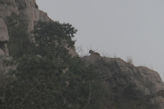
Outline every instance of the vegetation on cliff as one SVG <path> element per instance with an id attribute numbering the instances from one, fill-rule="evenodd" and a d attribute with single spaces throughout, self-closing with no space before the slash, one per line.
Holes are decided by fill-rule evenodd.
<path id="1" fill-rule="evenodd" d="M 106 93 L 103 87 L 103 82 L 99 75 L 98 71 L 95 71 L 93 66 L 88 66 L 84 64 L 78 56 L 72 57 L 69 53 L 67 48 L 74 48 L 74 42 L 72 39 L 77 30 L 73 28 L 70 24 L 61 24 L 58 22 L 39 22 L 36 26 L 33 32 L 33 36 L 36 40 L 33 42 L 29 40 L 29 34 L 27 33 L 25 24 L 21 23 L 20 18 L 14 15 L 14 19 L 8 18 L 9 31 L 10 36 L 9 49 L 10 54 L 17 65 L 16 69 L 14 71 L 10 72 L 11 82 L 7 82 L 8 80 L 6 78 L 6 87 L 1 87 L 3 95 L 0 98 L 0 107 L 3 109 L 66 109 L 99 109 L 104 106 L 103 101 Z"/>
<path id="2" fill-rule="evenodd" d="M 9 44 L 8 42 L 9 53 L 12 58 L 4 59 L 3 65 L 0 65 L 0 108 L 3 109 L 161 109 L 157 106 L 159 106 L 153 98 L 151 89 L 153 89 L 156 84 L 154 81 L 144 81 L 145 78 L 139 70 L 134 66 L 119 59 L 113 59 L 102 57 L 97 53 L 90 50 L 91 56 L 81 58 L 77 55 L 78 56 L 72 56 L 69 51 L 70 49 L 74 49 L 74 45 L 75 41 L 72 40 L 77 31 L 72 25 L 68 24 L 62 24 L 58 22 L 37 22 L 35 27 L 31 34 L 27 31 L 28 24 L 26 24 L 22 18 L 14 14 L 7 18 L 6 20 L 8 27 L 10 39 Z M 12 69 L 10 70 L 2 70 L 3 66 L 8 67 L 5 69 Z M 158 80 L 158 83 L 162 83 L 162 82 Z"/>

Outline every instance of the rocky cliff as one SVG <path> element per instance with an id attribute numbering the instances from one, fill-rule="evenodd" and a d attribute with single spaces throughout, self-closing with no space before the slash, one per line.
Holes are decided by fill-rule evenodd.
<path id="1" fill-rule="evenodd" d="M 130 63 L 128 63 L 119 58 L 112 58 L 102 57 L 97 53 L 95 52 L 90 54 L 92 55 L 83 57 L 83 59 L 86 63 L 86 64 L 95 66 L 96 70 L 101 73 L 102 77 L 105 82 L 105 86 L 109 88 L 109 96 L 110 100 L 108 101 L 114 101 L 114 103 L 110 102 L 108 102 L 107 107 L 107 109 L 115 109 L 116 107 L 114 104 L 116 103 L 116 105 L 120 104 L 120 107 L 117 107 L 119 109 L 136 109 L 134 106 L 136 105 L 137 109 L 142 109 L 140 106 L 148 104 L 147 105 L 151 107 L 147 107 L 143 108 L 144 109 L 148 109 L 146 108 L 153 109 L 164 109 L 164 100 L 163 96 L 164 84 L 159 75 L 157 72 L 150 69 L 146 67 L 141 66 L 137 67 Z M 137 102 L 138 100 L 143 102 L 141 103 L 136 104 Z"/>
<path id="2" fill-rule="evenodd" d="M 50 21 L 50 19 L 45 12 L 42 11 L 38 9 L 38 7 L 35 1 L 36 0 L 1 0 L 0 3 L 0 55 L 8 55 L 7 44 L 7 43 L 10 39 L 9 38 L 8 29 L 6 19 L 14 14 L 18 15 L 21 19 L 26 25 L 28 30 L 26 31 L 31 32 L 34 28 L 34 26 L 36 22 L 41 21 Z M 29 39 L 33 40 L 32 37 Z"/>
<path id="3" fill-rule="evenodd" d="M 104 88 L 105 86 L 108 90 L 108 94 L 105 109 L 164 109 L 164 84 L 160 77 L 158 73 L 148 68 L 140 66 L 141 67 L 137 67 L 118 58 L 113 58 L 101 57 L 100 54 L 95 52 L 91 50 L 90 52 L 91 54 L 90 56 L 86 56 L 81 59 L 89 66 L 90 65 L 91 65 L 100 73 L 102 78 L 104 82 Z M 14 14 L 16 15 L 26 24 L 28 33 L 32 33 L 31 32 L 34 28 L 35 23 L 39 21 L 42 21 L 47 22 L 52 20 L 47 16 L 47 14 L 46 13 L 38 9 L 38 7 L 35 1 L 36 0 L 0 0 L 0 71 L 5 71 L 4 66 L 2 62 L 2 57 L 5 56 L 10 56 L 9 52 L 8 51 L 8 42 L 10 41 L 9 28 L 7 24 L 8 23 L 6 19 Z M 71 54 L 77 55 L 74 49 L 70 49 Z M 31 34 L 29 38 L 32 42 L 34 40 Z M 12 65 L 12 67 L 7 69 L 12 69 L 13 67 Z M 9 67 L 5 65 L 6 68 Z M 5 59 L 3 58 L 3 60 L 7 60 Z M 14 68 L 15 70 L 15 65 Z"/>

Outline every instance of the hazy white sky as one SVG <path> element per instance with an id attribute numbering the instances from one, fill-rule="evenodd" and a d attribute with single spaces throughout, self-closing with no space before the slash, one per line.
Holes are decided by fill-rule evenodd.
<path id="1" fill-rule="evenodd" d="M 103 55 L 110 56 L 117 56 L 122 58 L 126 60 L 128 57 L 132 57 L 135 65 L 145 65 L 158 71 L 164 79 L 164 18 L 164 0 L 36 0 L 40 8 L 41 9 L 48 13 L 48 15 L 53 19 L 62 22 L 68 22 L 78 29 L 78 33 L 76 36 L 76 41 L 77 39 L 76 45 L 79 49 L 80 46 L 83 50 L 83 53 L 86 54 L 90 48 L 91 49 L 98 51 Z"/>

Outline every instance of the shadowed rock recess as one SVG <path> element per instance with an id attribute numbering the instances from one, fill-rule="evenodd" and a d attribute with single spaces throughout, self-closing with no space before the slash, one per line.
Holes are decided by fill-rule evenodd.
<path id="1" fill-rule="evenodd" d="M 63 46 L 71 57 L 68 59 L 66 55 L 53 57 L 52 55 L 49 61 L 45 60 L 48 59 L 44 54 L 39 54 L 39 52 L 31 56 L 36 56 L 36 58 L 31 57 L 26 59 L 27 55 L 19 55 L 23 54 L 20 48 L 18 50 L 16 44 L 22 44 L 25 52 L 27 45 L 31 47 L 32 43 L 38 48 L 37 40 L 34 36 L 34 32 L 33 31 L 36 25 L 40 22 L 45 22 L 49 23 L 54 21 L 49 18 L 45 12 L 39 10 L 35 0 L 0 0 L 0 108 L 3 109 L 164 109 L 164 84 L 157 72 L 143 66 L 137 67 L 130 63 L 128 63 L 119 58 L 113 58 L 103 57 L 98 53 L 91 50 L 89 51 L 90 55 L 89 56 L 79 57 L 75 50 L 75 46 L 68 46 L 67 40 L 64 36 L 62 43 L 55 41 L 56 45 L 63 44 Z M 48 68 L 53 68 L 52 72 L 53 71 L 58 72 L 62 72 L 61 74 L 67 76 L 60 76 L 64 80 L 55 79 L 55 83 L 45 82 L 41 80 L 47 80 L 42 77 L 33 78 L 27 75 L 27 80 L 25 74 L 21 75 L 20 72 L 27 71 L 29 75 L 30 70 L 34 70 L 36 72 L 35 68 L 40 68 L 39 66 L 42 61 L 45 62 L 45 69 L 39 70 L 37 71 L 48 71 Z M 75 73 L 76 76 L 72 76 L 70 72 L 88 72 L 82 68 L 80 68 L 85 65 L 85 68 L 94 68 L 94 70 L 88 70 L 89 73 L 93 71 L 99 75 L 97 80 L 95 78 L 91 81 L 85 78 L 92 78 L 82 74 L 78 75 Z M 58 61 L 57 65 L 63 62 L 62 67 L 60 66 L 61 70 L 57 70 L 59 67 L 49 66 L 51 67 L 46 66 L 46 62 L 51 62 L 53 59 L 62 61 Z M 78 66 L 79 60 L 76 65 L 73 58 L 78 58 L 82 64 L 82 66 Z M 24 65 L 31 65 L 33 66 L 39 64 L 37 67 L 18 67 Z M 100 81 L 101 83 L 101 87 L 97 86 L 98 83 L 94 84 L 94 81 Z M 44 78 L 48 78 L 47 81 L 51 80 L 52 75 Z M 96 91 L 101 89 L 105 92 L 103 93 Z M 61 91 L 61 93 L 56 91 L 58 87 Z M 72 31 L 72 27 L 70 30 L 66 30 L 65 32 Z M 37 79 L 42 83 L 35 82 Z M 59 36 L 64 34 L 58 32 Z M 22 59 L 24 64 L 20 64 Z M 95 101 L 100 98 L 103 100 Z M 29 44 L 28 42 L 23 39 L 29 40 Z M 56 30 L 61 29 L 55 27 Z M 57 72 L 55 76 L 59 76 Z M 47 87 L 43 86 L 47 83 Z M 23 86 L 27 84 L 27 88 Z M 92 86 L 94 90 L 92 93 Z M 19 26 L 22 30 L 18 29 Z M 32 61 L 34 63 L 28 63 Z M 84 87 L 83 84 L 87 84 Z M 55 85 L 52 88 L 51 85 Z M 36 75 L 31 74 L 35 77 Z M 58 83 L 61 84 L 62 88 Z M 50 43 L 48 42 L 46 46 Z M 51 48 L 46 48 L 47 50 Z M 21 56 L 24 57 L 20 59 Z M 25 71 L 21 69 L 26 69 Z M 17 82 L 19 80 L 22 82 Z M 53 34 L 53 31 L 50 32 Z M 97 104 L 98 106 L 94 105 Z"/>

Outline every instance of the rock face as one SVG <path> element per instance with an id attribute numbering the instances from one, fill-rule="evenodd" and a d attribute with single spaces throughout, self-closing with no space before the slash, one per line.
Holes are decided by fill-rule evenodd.
<path id="1" fill-rule="evenodd" d="M 35 24 L 39 21 L 47 22 L 52 21 L 45 12 L 42 11 L 38 9 L 38 7 L 36 3 L 36 0 L 0 0 L 0 49 L 4 51 L 3 53 L 0 53 L 1 55 L 4 54 L 7 56 L 9 55 L 8 50 L 7 44 L 10 39 L 10 35 L 9 37 L 8 32 L 7 21 L 5 24 L 6 19 L 14 14 L 18 16 L 21 20 L 27 26 L 27 30 L 30 34 L 34 28 Z M 74 56 L 77 55 L 74 48 L 68 48 L 70 54 Z M 34 36 L 30 35 L 29 38 L 31 41 L 35 42 Z M 3 50 L 1 46 L 1 44 L 3 46 Z"/>
<path id="2" fill-rule="evenodd" d="M 8 43 L 10 40 L 9 32 L 9 27 L 7 25 L 7 18 L 11 17 L 13 15 L 18 15 L 22 22 L 24 22 L 26 24 L 27 32 L 31 33 L 31 32 L 34 28 L 35 23 L 37 23 L 39 21 L 47 22 L 52 20 L 47 16 L 47 14 L 46 13 L 38 9 L 38 7 L 35 1 L 36 0 L 0 0 L 0 73 L 3 73 L 11 70 L 12 69 L 17 68 L 14 66 L 4 66 L 4 65 L 3 61 L 9 58 L 8 56 L 10 56 L 8 49 Z M 29 38 L 32 42 L 34 40 L 32 36 L 33 35 L 29 36 Z M 11 67 L 13 68 L 10 68 Z"/>
<path id="3" fill-rule="evenodd" d="M 0 41 L 3 42 L 10 40 L 9 39 L 8 31 L 7 26 L 2 18 L 0 18 L 0 34 L 1 32 L 0 37 Z"/>
<path id="4" fill-rule="evenodd" d="M 37 5 L 36 4 L 35 0 L 1 0 L 0 5 L 0 17 L 4 18 L 4 20 L 7 16 L 11 16 L 13 13 L 19 15 L 22 19 L 24 21 L 28 24 L 28 27 L 29 31 L 33 29 L 34 25 L 34 23 L 40 20 L 43 21 L 49 21 L 50 19 L 47 15 L 47 14 L 42 11 L 39 10 Z"/>
<path id="5" fill-rule="evenodd" d="M 8 28 L 5 22 L 5 19 L 13 14 L 19 15 L 21 19 L 25 24 L 26 22 L 27 28 L 28 30 L 26 31 L 31 32 L 34 28 L 34 24 L 38 21 L 50 21 L 50 19 L 45 12 L 42 11 L 38 9 L 38 7 L 35 1 L 36 0 L 1 0 L 0 3 L 0 46 L 1 52 L 2 52 L 3 49 L 4 53 L 1 53 L 1 56 L 3 54 L 8 55 L 7 44 L 8 40 L 9 42 Z M 33 40 L 32 37 L 29 39 Z"/>
<path id="6" fill-rule="evenodd" d="M 154 71 L 145 67 L 137 67 L 118 58 L 110 58 L 102 57 L 97 53 L 93 51 L 90 51 L 91 55 L 90 56 L 86 56 L 82 58 L 86 63 L 86 64 L 95 66 L 96 70 L 100 72 L 101 76 L 104 81 L 104 86 L 109 88 L 108 89 L 108 95 L 109 101 L 107 101 L 106 105 L 106 109 L 164 109 L 164 84 L 157 72 Z M 25 24 L 26 22 L 28 32 L 31 32 L 34 28 L 35 23 L 39 21 L 51 21 L 51 20 L 47 15 L 46 13 L 38 9 L 38 7 L 35 1 L 36 0 L 0 0 L 0 71 L 2 70 L 3 66 L 1 59 L 1 57 L 6 56 L 8 56 L 8 49 L 7 44 L 10 40 L 10 37 L 8 33 L 8 29 L 7 25 L 6 18 L 14 14 L 18 15 Z M 70 49 L 71 54 L 75 55 L 76 56 L 77 55 L 75 51 L 76 50 Z M 30 36 L 31 40 L 33 40 L 32 36 L 31 38 Z"/>
<path id="7" fill-rule="evenodd" d="M 0 56 L 7 55 L 8 55 L 8 52 L 7 43 L 9 39 L 8 31 L 7 26 L 2 18 L 0 18 Z"/>
<path id="8" fill-rule="evenodd" d="M 105 83 L 105 86 L 108 87 L 109 96 L 109 100 L 107 103 L 107 109 L 164 109 L 164 93 L 163 95 L 164 89 L 164 84 L 160 77 L 158 73 L 148 68 L 140 66 L 141 67 L 137 67 L 131 64 L 126 62 L 119 58 L 109 58 L 98 56 L 91 54 L 92 55 L 83 57 L 83 59 L 86 63 L 86 64 L 95 66 L 96 70 L 99 72 L 103 79 Z M 119 105 L 121 107 L 116 107 Z M 136 107 L 133 106 L 137 105 L 136 106 Z"/>

